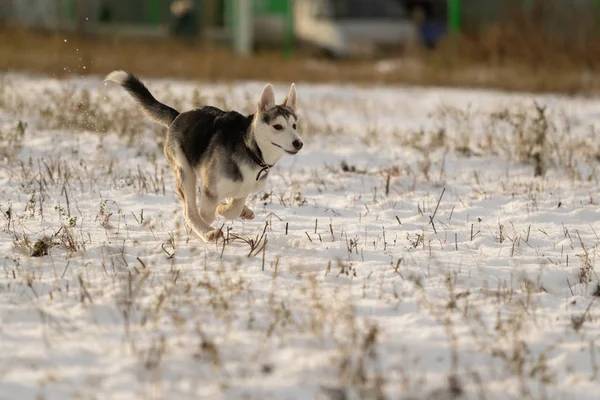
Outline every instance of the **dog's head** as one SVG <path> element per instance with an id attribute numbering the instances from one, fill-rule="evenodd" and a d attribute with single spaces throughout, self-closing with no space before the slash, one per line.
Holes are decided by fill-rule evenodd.
<path id="1" fill-rule="evenodd" d="M 267 151 L 275 154 L 284 152 L 291 155 L 297 154 L 304 145 L 297 132 L 297 126 L 298 118 L 296 114 L 297 101 L 295 85 L 292 84 L 289 92 L 283 103 L 277 105 L 275 102 L 275 94 L 272 86 L 268 83 L 263 90 L 259 101 L 255 118 L 254 132 L 257 142 L 260 143 L 263 152 Z"/>

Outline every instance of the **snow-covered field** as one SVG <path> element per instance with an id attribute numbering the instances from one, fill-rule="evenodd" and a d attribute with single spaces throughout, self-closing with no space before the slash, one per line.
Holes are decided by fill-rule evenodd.
<path id="1" fill-rule="evenodd" d="M 600 159 L 600 101 L 589 99 L 436 89 L 297 85 L 305 148 L 297 156 L 284 158 L 272 172 L 266 191 L 251 198 L 256 220 L 227 222 L 217 217 L 230 241 L 206 246 L 186 230 L 173 178 L 161 150 L 164 131 L 145 120 L 132 101 L 118 86 L 104 87 L 100 78 L 64 80 L 4 75 L 0 87 L 0 399 L 163 399 L 236 398 L 269 399 L 596 399 L 600 390 L 600 316 L 594 300 L 600 292 L 594 267 L 600 241 L 598 164 Z M 264 81 L 224 85 L 156 80 L 147 82 L 157 98 L 182 109 L 206 103 L 251 112 Z M 285 95 L 287 83 L 276 86 L 278 99 Z"/>

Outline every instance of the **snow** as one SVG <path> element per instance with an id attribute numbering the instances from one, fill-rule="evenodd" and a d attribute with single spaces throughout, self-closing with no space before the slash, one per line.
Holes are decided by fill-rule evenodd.
<path id="1" fill-rule="evenodd" d="M 0 81 L 0 158 L 0 398 L 196 399 L 205 398 L 299 399 L 376 398 L 398 399 L 507 398 L 595 399 L 600 388 L 598 343 L 600 326 L 594 293 L 599 282 L 594 269 L 600 238 L 597 171 L 600 143 L 596 130 L 600 122 L 596 99 L 432 88 L 297 84 L 305 147 L 297 156 L 284 158 L 271 172 L 267 188 L 249 201 L 257 217 L 252 221 L 215 221 L 228 235 L 258 241 L 253 248 L 241 239 L 206 245 L 186 229 L 172 174 L 160 149 L 162 131 L 143 119 L 130 98 L 118 86 L 104 87 L 100 77 L 61 80 L 12 74 Z M 146 81 L 157 98 L 183 109 L 198 105 L 197 100 L 250 112 L 264 83 L 210 84 L 163 79 Z M 89 94 L 90 110 L 114 116 L 99 133 L 78 126 L 67 128 L 58 119 L 80 113 L 72 102 L 82 90 Z M 45 236 L 51 238 L 47 256 L 31 257 L 33 245 Z M 535 177 L 532 155 L 540 148 L 545 175 Z M 530 139 L 545 122 L 548 129 L 543 144 Z M 547 121 L 541 123 L 533 102 L 546 108 Z M 19 120 L 27 122 L 23 138 L 14 133 Z M 284 98 L 288 85 L 277 84 L 277 99 Z M 497 117 L 505 109 L 511 117 Z"/>

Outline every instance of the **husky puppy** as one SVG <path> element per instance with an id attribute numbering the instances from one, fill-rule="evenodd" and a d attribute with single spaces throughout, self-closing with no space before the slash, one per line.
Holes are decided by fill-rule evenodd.
<path id="1" fill-rule="evenodd" d="M 243 115 L 234 111 L 226 111 L 210 106 L 206 106 L 180 113 L 174 109 L 157 101 L 142 82 L 133 75 L 123 71 L 113 71 L 104 80 L 118 83 L 132 96 L 151 120 L 168 128 L 164 149 L 164 154 L 175 175 L 177 192 L 184 205 L 184 214 L 187 224 L 205 242 L 216 241 L 223 233 L 211 227 L 217 213 L 227 219 L 253 219 L 255 214 L 245 204 L 247 196 L 264 188 L 270 170 L 284 154 L 296 155 L 304 145 L 296 130 L 298 118 L 296 114 L 297 105 L 295 84 L 291 85 L 289 92 L 282 104 L 276 104 L 273 87 L 269 84 L 264 87 L 255 114 Z M 196 207 L 196 182 L 200 178 L 200 209 Z"/>

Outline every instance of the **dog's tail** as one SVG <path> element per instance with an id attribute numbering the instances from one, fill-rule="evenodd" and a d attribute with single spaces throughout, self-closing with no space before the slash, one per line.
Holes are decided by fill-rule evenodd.
<path id="1" fill-rule="evenodd" d="M 180 113 L 176 110 L 156 100 L 144 84 L 135 76 L 125 71 L 119 70 L 111 72 L 105 79 L 105 82 L 110 81 L 114 82 L 122 86 L 136 101 L 141 107 L 149 118 L 153 121 L 166 127 L 169 127 L 173 121 Z"/>

